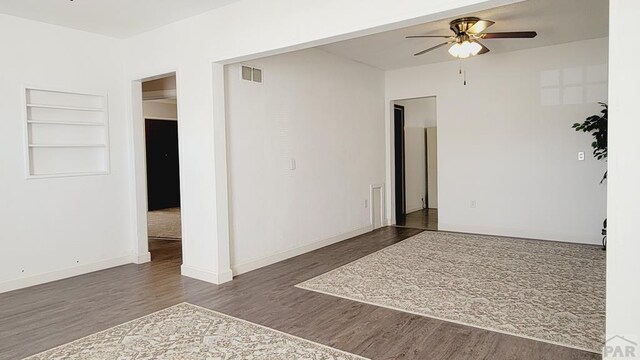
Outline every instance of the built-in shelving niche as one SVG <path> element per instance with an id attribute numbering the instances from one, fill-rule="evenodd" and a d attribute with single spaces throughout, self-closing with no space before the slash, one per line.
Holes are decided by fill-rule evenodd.
<path id="1" fill-rule="evenodd" d="M 92 175 L 100 175 L 109 173 L 109 153 L 107 96 L 31 88 L 25 88 L 25 115 L 27 167 L 28 178 Z"/>

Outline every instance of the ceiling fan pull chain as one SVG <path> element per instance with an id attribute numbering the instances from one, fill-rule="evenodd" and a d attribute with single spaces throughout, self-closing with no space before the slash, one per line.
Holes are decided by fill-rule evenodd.
<path id="1" fill-rule="evenodd" d="M 467 70 L 466 72 L 466 67 L 463 72 L 463 81 L 464 79 L 463 85 L 465 86 L 467 85 L 466 74 Z"/>
<path id="2" fill-rule="evenodd" d="M 463 61 L 462 57 L 459 61 L 459 74 L 463 76 L 463 85 L 467 86 L 466 77 L 466 71 L 463 67 Z"/>

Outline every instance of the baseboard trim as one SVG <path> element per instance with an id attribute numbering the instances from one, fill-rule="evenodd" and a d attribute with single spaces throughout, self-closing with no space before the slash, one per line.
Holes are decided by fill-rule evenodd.
<path id="1" fill-rule="evenodd" d="M 151 254 L 150 252 L 146 252 L 148 253 L 137 255 L 133 255 L 135 256 L 135 260 L 134 263 L 139 264 L 147 263 L 151 261 Z"/>
<path id="2" fill-rule="evenodd" d="M 267 266 L 314 250 L 346 240 L 350 238 L 364 234 L 373 230 L 373 226 L 370 225 L 365 227 L 331 237 L 331 238 L 316 241 L 307 245 L 282 252 L 238 265 L 232 266 L 233 275 L 235 276 Z"/>
<path id="3" fill-rule="evenodd" d="M 133 254 L 129 255 L 71 267 L 46 273 L 21 278 L 0 283 L 0 293 L 2 293 L 25 288 L 81 275 L 110 268 L 132 263 L 136 263 L 138 256 Z"/>
<path id="4" fill-rule="evenodd" d="M 182 264 L 181 269 L 181 275 L 195 279 L 207 282 L 218 285 L 232 280 L 232 274 L 231 269 L 221 273 L 217 273 L 204 269 L 196 267 Z"/>

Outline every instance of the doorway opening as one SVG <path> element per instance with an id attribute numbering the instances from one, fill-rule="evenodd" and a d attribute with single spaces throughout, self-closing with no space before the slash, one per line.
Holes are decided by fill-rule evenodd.
<path id="1" fill-rule="evenodd" d="M 395 190 L 395 210 L 397 226 L 434 230 L 438 230 L 438 187 L 437 122 L 436 97 L 419 98 L 393 101 L 394 112 L 393 121 L 394 136 Z"/>
<path id="2" fill-rule="evenodd" d="M 172 260 L 181 261 L 181 245 L 182 234 L 181 225 L 180 192 L 177 102 L 176 75 L 172 75 L 142 82 L 143 116 L 144 120 L 147 188 L 147 225 L 149 250 L 153 261 L 160 260 Z"/>

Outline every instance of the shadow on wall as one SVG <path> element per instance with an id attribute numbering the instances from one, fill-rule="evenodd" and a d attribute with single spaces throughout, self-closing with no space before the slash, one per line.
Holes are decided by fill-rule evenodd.
<path id="1" fill-rule="evenodd" d="M 542 106 L 570 105 L 595 103 L 602 101 L 607 98 L 608 91 L 607 87 L 608 71 L 607 64 L 600 64 L 596 65 L 550 70 L 545 70 L 540 72 L 540 101 Z"/>

